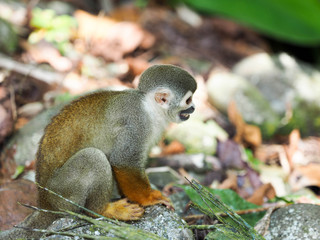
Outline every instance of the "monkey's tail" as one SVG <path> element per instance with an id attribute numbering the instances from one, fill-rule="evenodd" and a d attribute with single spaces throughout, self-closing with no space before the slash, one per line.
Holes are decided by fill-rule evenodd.
<path id="1" fill-rule="evenodd" d="M 49 225 L 50 226 L 52 222 L 58 218 L 59 218 L 59 215 L 48 213 L 43 212 L 35 211 L 26 218 L 25 220 L 15 227 L 11 229 L 1 232 L 0 233 L 0 240 L 7 240 L 22 239 L 20 238 L 26 239 L 33 238 L 37 239 L 41 237 L 44 233 L 32 231 L 31 229 L 47 229 Z"/>

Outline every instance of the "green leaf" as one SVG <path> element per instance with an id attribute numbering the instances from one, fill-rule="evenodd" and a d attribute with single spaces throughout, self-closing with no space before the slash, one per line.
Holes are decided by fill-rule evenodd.
<path id="1" fill-rule="evenodd" d="M 36 8 L 32 10 L 32 17 L 30 22 L 30 26 L 32 27 L 42 29 L 40 28 L 49 29 L 52 25 L 52 21 L 55 16 L 55 12 L 53 10 L 49 9 L 43 10 L 39 8 Z"/>
<path id="2" fill-rule="evenodd" d="M 320 0 L 235 0 L 180 0 L 196 10 L 206 13 L 222 15 L 238 21 L 259 31 L 265 34 L 278 39 L 292 43 L 303 45 L 320 45 Z"/>
<path id="3" fill-rule="evenodd" d="M 75 18 L 72 17 L 68 15 L 62 15 L 55 17 L 52 21 L 52 26 L 53 24 L 54 28 L 58 29 L 67 28 L 65 29 L 73 28 L 77 26 L 77 22 L 76 22 Z"/>
<path id="4" fill-rule="evenodd" d="M 63 15 L 57 16 L 53 10 L 49 9 L 45 9 L 35 8 L 32 12 L 32 18 L 29 24 L 36 29 L 30 34 L 28 39 L 30 43 L 34 44 L 38 42 L 43 39 L 54 44 L 56 46 L 61 46 L 66 43 L 68 43 L 72 35 L 73 31 L 76 27 L 77 23 L 74 17 L 67 15 Z"/>
<path id="5" fill-rule="evenodd" d="M 26 166 L 20 165 L 19 166 L 18 165 L 14 174 L 13 174 L 11 178 L 13 179 L 17 179 L 24 171 L 25 167 Z"/>
<path id="6" fill-rule="evenodd" d="M 249 165 L 255 170 L 258 172 L 260 172 L 259 165 L 260 167 L 262 163 L 259 159 L 255 158 L 252 152 L 253 151 L 249 149 L 245 149 L 245 153 L 247 157 Z"/>
<path id="7" fill-rule="evenodd" d="M 251 209 L 255 209 L 261 207 L 247 201 L 239 196 L 237 193 L 232 190 L 228 189 L 214 189 L 206 188 L 207 190 L 215 196 L 218 196 L 221 201 L 227 205 L 232 209 L 235 211 L 240 210 Z M 198 193 L 191 187 L 189 186 L 183 186 L 179 185 L 179 187 L 183 188 L 190 199 L 191 201 L 205 209 L 209 210 L 208 206 L 204 205 L 202 200 Z M 248 223 L 252 226 L 253 226 L 262 218 L 265 213 L 266 212 L 260 212 L 256 213 L 252 213 L 241 215 L 242 218 Z M 213 209 L 218 213 L 224 213 L 217 209 Z"/>

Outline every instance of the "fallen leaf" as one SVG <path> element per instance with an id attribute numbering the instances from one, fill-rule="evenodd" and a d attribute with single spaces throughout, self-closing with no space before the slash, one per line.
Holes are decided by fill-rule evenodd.
<path id="1" fill-rule="evenodd" d="M 163 155 L 169 155 L 183 153 L 185 152 L 185 148 L 183 144 L 177 141 L 172 141 L 169 145 L 165 146 L 162 152 Z"/>
<path id="2" fill-rule="evenodd" d="M 150 66 L 150 64 L 145 59 L 137 57 L 133 58 L 134 57 L 127 57 L 125 60 L 128 65 L 129 69 L 128 73 L 121 77 L 119 78 L 123 81 L 132 83 L 135 88 L 138 86 L 138 81 L 139 83 L 137 76 L 138 76 Z"/>
<path id="3" fill-rule="evenodd" d="M 27 51 L 26 54 L 34 61 L 38 63 L 47 63 L 51 65 L 55 70 L 62 72 L 66 72 L 71 70 L 73 66 L 72 61 L 67 58 L 62 56 L 58 50 L 51 44 L 50 43 L 43 40 L 35 44 L 29 44 L 29 43 L 25 41 L 21 41 L 21 46 Z"/>
<path id="4" fill-rule="evenodd" d="M 237 180 L 238 182 L 237 175 L 235 174 L 230 174 L 229 172 L 227 179 L 226 179 L 217 187 L 220 189 L 231 189 L 235 191 L 236 193 L 238 189 L 238 184 Z"/>
<path id="5" fill-rule="evenodd" d="M 109 16 L 117 21 L 123 21 L 138 22 L 140 18 L 141 14 L 141 9 L 140 9 L 133 5 L 135 4 L 125 4 L 125 5 L 117 7 L 109 13 Z"/>
<path id="6" fill-rule="evenodd" d="M 293 190 L 296 191 L 305 187 L 311 186 L 315 186 L 320 187 L 320 164 L 315 163 L 311 163 L 305 166 L 299 166 L 295 167 L 289 178 L 289 183 Z"/>
<path id="7" fill-rule="evenodd" d="M 118 22 L 111 18 L 106 16 L 95 16 L 81 10 L 77 10 L 74 15 L 78 22 L 78 38 L 84 41 L 89 51 L 94 55 L 101 56 L 107 60 L 118 61 L 123 58 L 125 54 L 132 52 L 139 47 L 148 48 L 154 44 L 155 40 L 154 36 L 142 29 L 138 24 L 130 22 Z"/>
<path id="8" fill-rule="evenodd" d="M 268 165 L 281 165 L 282 168 L 285 174 L 289 174 L 291 170 L 291 165 L 288 158 L 286 148 L 286 146 L 282 145 L 273 144 L 269 145 L 261 145 L 255 149 L 254 153 L 255 157 L 261 161 L 262 162 Z"/>
<path id="9" fill-rule="evenodd" d="M 234 137 L 233 138 L 237 143 L 242 144 L 249 146 L 256 147 L 260 145 L 261 145 L 262 139 L 261 132 L 259 128 L 257 126 L 246 124 L 236 106 L 236 103 L 233 101 L 231 101 L 228 108 L 228 116 L 230 121 L 236 128 L 236 133 Z"/>
<path id="10" fill-rule="evenodd" d="M 139 75 L 149 67 L 151 67 L 150 66 L 149 62 L 144 59 L 138 57 L 132 58 L 133 57 L 129 57 L 124 60 L 128 63 L 131 72 L 132 72 L 134 76 L 138 76 Z"/>
<path id="11" fill-rule="evenodd" d="M 310 163 L 315 163 L 320 164 L 320 139 L 316 137 L 310 137 L 305 139 L 301 139 L 299 130 L 295 129 L 290 133 L 289 138 L 289 145 L 284 147 L 285 148 L 291 168 L 295 168 L 297 166 L 303 165 L 307 165 Z"/>
<path id="12" fill-rule="evenodd" d="M 252 196 L 246 199 L 248 201 L 257 205 L 262 205 L 265 201 L 265 199 L 269 199 L 269 200 L 275 197 L 276 195 L 275 189 L 273 188 L 272 184 L 268 183 L 261 186 L 257 189 L 255 191 L 252 195 Z"/>
<path id="13" fill-rule="evenodd" d="M 233 168 L 242 169 L 246 166 L 241 156 L 240 146 L 235 141 L 228 139 L 230 140 L 227 140 L 222 142 L 218 142 L 217 151 L 217 155 L 224 169 L 225 168 Z"/>

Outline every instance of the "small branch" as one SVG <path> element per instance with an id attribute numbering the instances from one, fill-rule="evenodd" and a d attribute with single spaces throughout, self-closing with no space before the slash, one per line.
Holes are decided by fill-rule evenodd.
<path id="1" fill-rule="evenodd" d="M 8 70 L 16 72 L 26 76 L 30 76 L 31 77 L 47 83 L 50 84 L 58 83 L 59 85 L 63 80 L 65 76 L 66 75 L 57 72 L 45 70 L 38 67 L 34 65 L 26 64 L 21 63 L 10 58 L 2 54 L 0 54 L 0 68 L 4 68 Z"/>

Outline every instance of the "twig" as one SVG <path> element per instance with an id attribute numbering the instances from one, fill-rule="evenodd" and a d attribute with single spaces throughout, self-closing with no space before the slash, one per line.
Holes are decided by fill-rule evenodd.
<path id="1" fill-rule="evenodd" d="M 45 70 L 33 65 L 29 64 L 24 64 L 17 61 L 11 59 L 2 54 L 0 54 L 0 68 L 5 68 L 5 69 L 19 73 L 23 75 L 26 75 L 39 80 L 45 82 L 49 84 L 57 83 L 61 83 L 65 76 L 66 75 L 57 72 Z"/>

